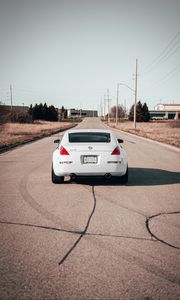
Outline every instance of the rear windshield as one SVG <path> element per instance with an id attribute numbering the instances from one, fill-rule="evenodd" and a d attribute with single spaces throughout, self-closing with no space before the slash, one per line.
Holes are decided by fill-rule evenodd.
<path id="1" fill-rule="evenodd" d="M 80 133 L 74 132 L 76 133 L 69 133 L 69 142 L 72 143 L 110 143 L 110 133 L 94 132 L 78 132 Z"/>

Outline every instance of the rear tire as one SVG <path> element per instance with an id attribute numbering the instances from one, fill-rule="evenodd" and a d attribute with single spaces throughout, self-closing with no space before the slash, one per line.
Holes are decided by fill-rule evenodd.
<path id="1" fill-rule="evenodd" d="M 58 176 L 54 173 L 53 166 L 52 169 L 52 181 L 54 184 L 63 183 L 64 181 L 64 176 Z"/>
<path id="2" fill-rule="evenodd" d="M 122 184 L 127 184 L 128 182 L 128 165 L 127 168 L 125 175 L 122 176 L 121 179 Z"/>

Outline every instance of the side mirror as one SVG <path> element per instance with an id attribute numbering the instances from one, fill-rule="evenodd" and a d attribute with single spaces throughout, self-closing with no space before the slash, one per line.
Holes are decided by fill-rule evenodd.
<path id="1" fill-rule="evenodd" d="M 60 144 L 58 143 L 60 143 L 60 139 L 56 139 L 55 141 L 54 139 L 54 143 Z"/>
<path id="2" fill-rule="evenodd" d="M 122 143 L 125 142 L 121 139 L 117 139 L 118 141 L 118 143 Z"/>

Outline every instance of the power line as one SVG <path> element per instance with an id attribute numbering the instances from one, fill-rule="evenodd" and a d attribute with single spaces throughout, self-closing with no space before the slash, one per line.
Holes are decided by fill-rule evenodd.
<path id="1" fill-rule="evenodd" d="M 155 83 L 161 83 L 161 82 L 166 80 L 166 79 L 170 80 L 168 79 L 172 77 L 177 73 L 178 68 L 179 70 L 180 65 L 180 64 L 178 65 L 168 73 L 162 78 Z"/>
<path id="2" fill-rule="evenodd" d="M 148 87 L 149 88 L 151 87 L 162 83 L 165 82 L 171 78 L 179 71 L 178 69 L 180 68 L 180 64 L 177 65 L 177 66 L 173 68 L 173 69 L 160 79 L 158 80 Z"/>
<path id="3" fill-rule="evenodd" d="M 150 73 L 152 71 L 160 64 L 165 62 L 173 55 L 178 51 L 176 50 L 179 50 L 180 49 L 180 45 L 177 46 L 179 47 L 176 47 L 174 51 L 169 53 L 168 53 L 160 59 L 157 63 L 157 64 L 147 71 L 142 74 L 145 74 Z"/>
<path id="4" fill-rule="evenodd" d="M 149 69 L 153 66 L 152 65 L 156 64 L 158 60 L 162 58 L 162 56 L 166 55 L 166 51 L 169 51 L 168 47 L 169 48 L 171 48 L 176 45 L 177 42 L 179 42 L 180 36 L 180 32 L 178 32 L 170 41 L 168 44 L 155 59 L 148 65 L 143 69 L 147 70 L 145 69 Z M 175 42 L 175 45 L 173 45 L 174 42 L 177 38 L 179 39 Z M 179 38 L 177 37 L 179 36 Z"/>
<path id="5" fill-rule="evenodd" d="M 180 41 L 180 32 L 178 32 L 170 41 L 166 47 L 161 52 L 150 64 L 145 67 L 143 73 L 142 71 L 142 75 L 146 74 L 150 72 L 155 69 L 158 65 L 164 62 L 177 52 L 177 51 L 180 47 L 179 43 Z"/>

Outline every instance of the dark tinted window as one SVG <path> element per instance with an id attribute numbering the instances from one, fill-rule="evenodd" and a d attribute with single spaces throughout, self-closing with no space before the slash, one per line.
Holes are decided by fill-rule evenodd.
<path id="1" fill-rule="evenodd" d="M 77 133 L 77 132 L 75 133 L 69 133 L 69 142 L 72 143 L 82 143 L 109 143 L 110 141 L 110 133 L 94 132 L 83 132 Z"/>

